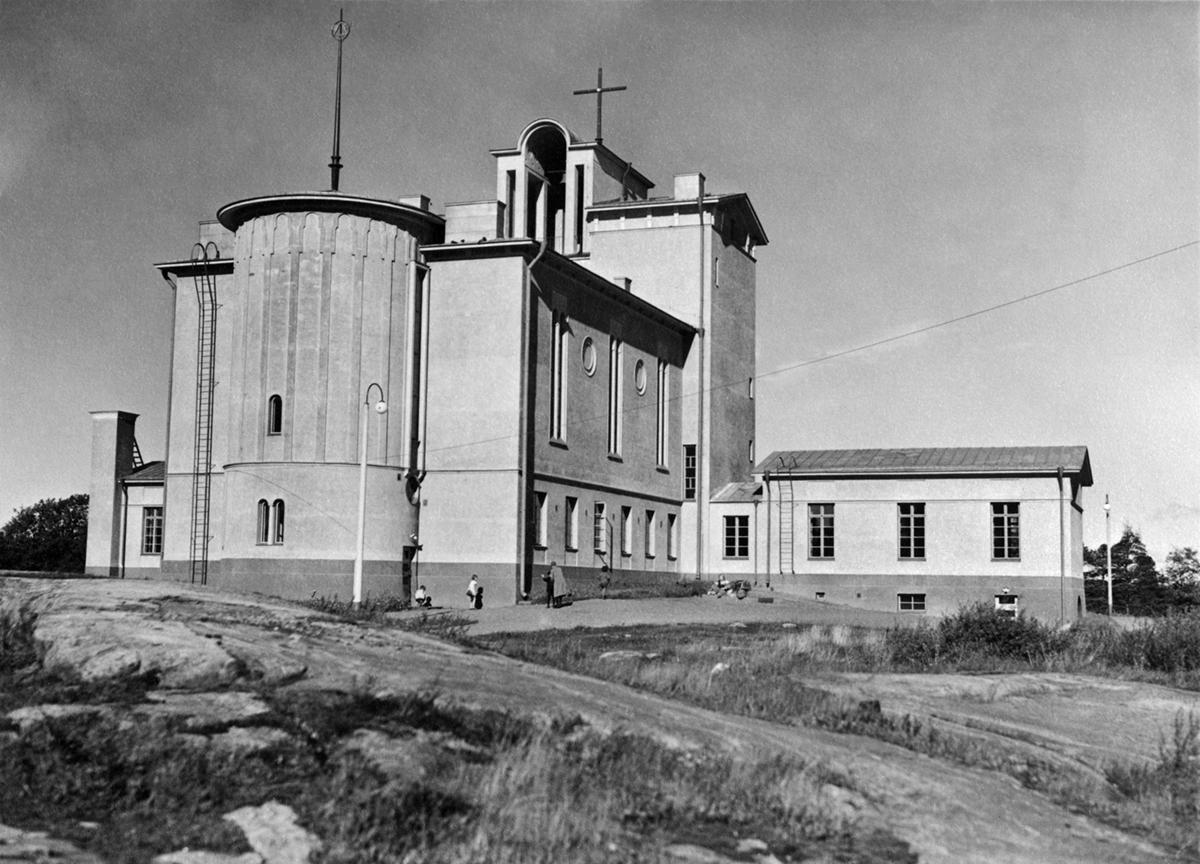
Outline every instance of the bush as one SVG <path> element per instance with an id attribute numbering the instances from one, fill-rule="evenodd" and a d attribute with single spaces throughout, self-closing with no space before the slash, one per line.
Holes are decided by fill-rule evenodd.
<path id="1" fill-rule="evenodd" d="M 1065 649 L 1071 637 L 1033 619 L 1002 615 L 984 601 L 961 609 L 956 613 L 943 619 L 938 626 L 938 633 L 941 641 L 942 653 L 961 662 L 974 656 L 1023 661 L 1033 663 Z"/>
<path id="2" fill-rule="evenodd" d="M 20 510 L 0 530 L 0 569 L 14 570 L 83 573 L 85 564 L 89 495 L 77 494 L 63 499 L 44 499 Z"/>

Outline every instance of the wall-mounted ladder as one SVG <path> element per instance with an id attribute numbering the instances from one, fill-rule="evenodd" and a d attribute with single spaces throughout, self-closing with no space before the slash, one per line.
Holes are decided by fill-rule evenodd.
<path id="1" fill-rule="evenodd" d="M 210 533 L 210 510 L 212 455 L 213 397 L 215 382 L 215 362 L 217 309 L 215 275 L 211 266 L 218 258 L 218 249 L 213 242 L 205 244 L 197 243 L 193 249 L 192 260 L 197 266 L 192 269 L 198 308 L 196 355 L 196 379 L 194 425 L 194 445 L 190 550 L 192 583 L 206 584 Z"/>
<path id="2" fill-rule="evenodd" d="M 785 479 L 781 474 L 778 481 L 779 529 L 779 574 L 794 574 L 794 489 L 792 473 L 788 472 Z M 781 469 L 785 466 L 782 454 L 777 458 Z M 790 467 L 794 469 L 796 465 L 793 457 Z"/>

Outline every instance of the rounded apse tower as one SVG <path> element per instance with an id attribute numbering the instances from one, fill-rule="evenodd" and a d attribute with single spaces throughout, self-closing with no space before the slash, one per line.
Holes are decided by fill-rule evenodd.
<path id="1" fill-rule="evenodd" d="M 386 401 L 387 412 L 366 411 L 367 503 L 364 539 L 364 593 L 397 594 L 410 588 L 404 582 L 417 547 L 418 508 L 411 502 L 421 421 L 421 364 L 427 284 L 420 245 L 441 240 L 444 220 L 428 211 L 427 198 L 405 203 L 313 192 L 253 198 L 231 203 L 217 212 L 219 222 L 235 233 L 232 286 L 222 299 L 217 325 L 228 337 L 226 458 L 223 495 L 211 505 L 222 512 L 225 578 L 286 596 L 304 596 L 345 584 L 348 597 L 357 545 L 360 446 L 365 402 Z"/>

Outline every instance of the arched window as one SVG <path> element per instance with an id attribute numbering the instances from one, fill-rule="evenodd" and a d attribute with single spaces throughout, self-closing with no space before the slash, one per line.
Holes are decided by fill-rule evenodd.
<path id="1" fill-rule="evenodd" d="M 281 434 L 283 413 L 282 404 L 282 398 L 277 394 L 271 396 L 268 401 L 267 432 L 268 435 L 277 435 Z"/>
<path id="2" fill-rule="evenodd" d="M 268 503 L 265 499 L 259 499 L 257 507 L 257 542 L 260 544 L 265 544 L 269 542 L 270 534 L 270 509 Z"/>
<path id="3" fill-rule="evenodd" d="M 280 499 L 276 499 L 273 503 L 272 508 L 273 535 L 273 543 L 281 545 L 284 541 L 284 528 L 285 506 L 284 502 Z"/>

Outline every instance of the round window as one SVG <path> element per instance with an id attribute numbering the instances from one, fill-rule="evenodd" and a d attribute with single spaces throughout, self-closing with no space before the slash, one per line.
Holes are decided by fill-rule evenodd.
<path id="1" fill-rule="evenodd" d="M 590 376 L 594 374 L 596 367 L 596 351 L 594 343 L 591 337 L 586 337 L 583 342 L 582 346 L 581 355 L 582 362 L 585 373 Z"/>
<path id="2" fill-rule="evenodd" d="M 635 366 L 635 370 L 634 377 L 636 390 L 639 395 L 644 395 L 646 391 L 646 369 L 644 361 L 638 360 Z"/>

